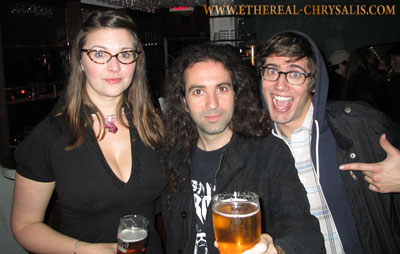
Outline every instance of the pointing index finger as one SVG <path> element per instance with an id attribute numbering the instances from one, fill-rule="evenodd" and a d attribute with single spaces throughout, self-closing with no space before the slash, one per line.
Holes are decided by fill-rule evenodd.
<path id="1" fill-rule="evenodd" d="M 368 163 L 347 163 L 349 164 L 344 164 L 339 166 L 339 169 L 342 170 L 352 170 L 367 171 L 374 172 L 376 167 L 376 165 Z"/>

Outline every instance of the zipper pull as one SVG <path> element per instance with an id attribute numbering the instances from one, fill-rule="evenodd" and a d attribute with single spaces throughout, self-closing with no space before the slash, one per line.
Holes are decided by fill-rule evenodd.
<path id="1" fill-rule="evenodd" d="M 353 173 L 354 172 L 350 170 L 349 172 L 353 179 L 353 180 L 358 181 L 358 180 L 357 176 Z"/>

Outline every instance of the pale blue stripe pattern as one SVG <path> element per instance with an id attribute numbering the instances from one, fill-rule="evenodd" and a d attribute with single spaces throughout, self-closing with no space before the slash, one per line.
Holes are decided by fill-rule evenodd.
<path id="1" fill-rule="evenodd" d="M 318 218 L 323 236 L 325 241 L 326 254 L 343 254 L 344 252 L 338 233 L 334 225 L 334 221 L 328 207 L 321 188 L 314 168 L 312 163 L 310 145 L 313 108 L 312 103 L 303 125 L 294 131 L 292 133 L 290 138 L 283 137 L 277 125 L 275 123 L 275 128 L 278 134 L 278 136 L 285 140 L 290 147 L 295 160 L 295 164 L 300 179 L 304 186 L 305 187 L 310 204 L 310 210 L 311 214 Z"/>

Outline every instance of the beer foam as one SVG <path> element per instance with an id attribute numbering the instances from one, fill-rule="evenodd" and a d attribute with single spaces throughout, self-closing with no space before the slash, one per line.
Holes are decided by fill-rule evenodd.
<path id="1" fill-rule="evenodd" d="M 148 234 L 146 230 L 141 228 L 135 228 L 135 227 L 132 229 L 125 229 L 120 232 L 118 236 L 118 238 L 124 241 L 125 242 L 136 242 L 140 241 L 144 239 L 148 236 Z"/>
<path id="2" fill-rule="evenodd" d="M 234 218 L 243 218 L 252 216 L 256 214 L 260 211 L 260 207 L 254 202 L 249 202 L 248 200 L 242 199 L 228 199 L 230 200 L 221 201 L 221 204 L 214 209 L 214 207 L 213 206 L 213 211 L 218 214 L 225 217 Z M 219 206 L 222 206 L 232 202 L 239 202 L 240 205 L 246 204 L 252 206 L 253 206 L 257 209 L 256 210 L 249 213 L 241 214 L 228 213 L 218 210 Z M 240 212 L 239 210 L 235 210 L 235 212 Z"/>

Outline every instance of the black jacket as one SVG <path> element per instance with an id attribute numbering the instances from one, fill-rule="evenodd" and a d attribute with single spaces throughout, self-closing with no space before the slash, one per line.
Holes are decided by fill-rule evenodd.
<path id="1" fill-rule="evenodd" d="M 285 250 L 286 254 L 295 253 L 324 253 L 323 240 L 317 219 L 309 214 L 309 205 L 304 188 L 299 180 L 292 156 L 284 143 L 271 135 L 265 139 L 255 140 L 247 140 L 235 133 L 232 139 L 221 156 L 221 163 L 215 174 L 216 193 L 236 191 L 252 191 L 259 194 L 262 217 L 262 232 L 270 234 L 273 238 L 275 243 Z M 174 194 L 170 200 L 163 198 L 163 217 L 165 222 L 168 239 L 167 245 L 169 254 L 182 253 L 193 253 L 196 235 L 195 229 L 196 219 L 193 192 L 191 184 L 190 168 L 186 163 L 181 164 L 183 155 L 178 152 L 173 162 L 176 166 L 180 164 L 179 170 L 185 177 L 185 182 L 182 191 Z M 208 209 L 206 223 L 207 240 L 209 253 L 219 253 L 214 246 L 215 237 L 213 230 L 211 204 Z"/>
<path id="2" fill-rule="evenodd" d="M 335 102 L 327 105 L 327 120 L 337 144 L 337 155 L 338 164 L 357 162 L 364 162 L 369 163 L 383 161 L 386 157 L 386 152 L 380 147 L 379 140 L 382 133 L 387 133 L 388 140 L 395 146 L 400 147 L 400 126 L 393 123 L 382 113 L 370 107 L 360 103 L 346 102 Z M 400 253 L 400 193 L 384 194 L 379 194 L 368 189 L 368 184 L 364 179 L 363 173 L 359 171 L 342 171 L 341 175 L 350 204 L 362 247 L 364 252 L 373 254 L 378 253 Z"/>

